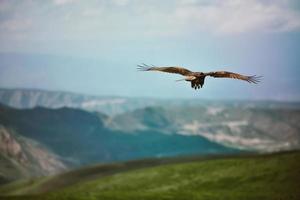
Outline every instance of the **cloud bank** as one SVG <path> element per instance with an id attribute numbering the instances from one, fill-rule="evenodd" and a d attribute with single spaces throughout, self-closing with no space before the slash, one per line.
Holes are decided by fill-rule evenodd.
<path id="1" fill-rule="evenodd" d="M 247 1 L 239 0 L 210 1 L 209 3 L 202 3 L 198 1 L 182 0 L 177 7 L 175 13 L 177 18 L 190 26 L 195 25 L 200 31 L 211 31 L 216 33 L 235 34 L 250 32 L 282 32 L 299 30 L 300 26 L 300 15 L 299 11 L 292 8 L 292 1 L 274 1 L 252 0 Z"/>
<path id="2" fill-rule="evenodd" d="M 116 34 L 125 36 L 160 36 L 179 35 L 199 33 L 210 33 L 220 35 L 232 35 L 249 33 L 288 32 L 300 30 L 300 10 L 295 8 L 295 0 L 276 0 L 272 1 L 268 0 L 213 0 L 209 1 L 205 0 L 146 1 L 134 0 L 115 0 L 111 1 L 93 0 L 89 1 L 71 0 L 35 1 L 14 1 L 2 0 L 0 4 L 0 37 L 12 37 L 19 34 L 25 30 L 38 37 L 57 37 L 58 40 L 63 35 L 76 39 L 110 36 Z M 52 33 L 54 29 L 56 33 Z"/>

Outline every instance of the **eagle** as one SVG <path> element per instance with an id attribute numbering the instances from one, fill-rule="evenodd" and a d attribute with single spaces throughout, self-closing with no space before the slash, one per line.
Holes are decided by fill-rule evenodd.
<path id="1" fill-rule="evenodd" d="M 255 75 L 251 76 L 247 76 L 236 73 L 225 71 L 218 71 L 205 73 L 203 72 L 194 72 L 182 67 L 176 66 L 158 67 L 153 65 L 151 66 L 147 65 L 143 63 L 142 65 L 136 65 L 138 66 L 138 70 L 143 71 L 157 71 L 171 73 L 179 74 L 186 77 L 184 79 L 176 80 L 179 81 L 186 81 L 191 82 L 191 87 L 195 89 L 196 90 L 202 88 L 204 84 L 205 78 L 208 76 L 216 78 L 229 78 L 242 80 L 251 83 L 257 84 L 261 80 L 262 76 L 257 76 Z"/>

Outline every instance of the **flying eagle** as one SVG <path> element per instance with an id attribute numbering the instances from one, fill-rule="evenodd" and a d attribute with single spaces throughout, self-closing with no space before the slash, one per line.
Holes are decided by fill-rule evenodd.
<path id="1" fill-rule="evenodd" d="M 143 71 L 159 71 L 163 72 L 179 74 L 186 77 L 182 79 L 176 81 L 181 81 L 183 80 L 191 82 L 191 87 L 195 89 L 199 89 L 203 87 L 205 78 L 206 76 L 210 76 L 216 78 L 230 78 L 242 80 L 249 82 L 247 83 L 252 83 L 257 84 L 263 76 L 255 76 L 257 75 L 251 76 L 247 76 L 231 72 L 223 71 L 210 72 L 206 73 L 200 72 L 193 72 L 187 69 L 180 67 L 175 66 L 163 67 L 150 66 L 145 64 L 141 64 L 143 65 L 138 65 L 138 70 Z"/>

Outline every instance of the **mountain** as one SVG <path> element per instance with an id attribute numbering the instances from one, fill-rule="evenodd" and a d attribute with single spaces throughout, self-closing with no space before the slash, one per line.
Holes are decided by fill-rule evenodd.
<path id="1" fill-rule="evenodd" d="M 0 103 L 16 108 L 22 108 L 22 109 L 38 107 L 55 108 L 60 108 L 65 107 L 82 109 L 84 110 L 103 113 L 107 115 L 114 116 L 139 109 L 150 107 L 161 107 L 159 106 L 168 107 L 187 107 L 196 106 L 213 107 L 217 106 L 228 107 L 245 107 L 270 108 L 278 108 L 291 109 L 300 108 L 300 103 L 298 102 L 291 103 L 271 101 L 223 101 L 199 99 L 166 99 L 144 98 L 115 97 L 109 96 L 98 96 L 78 94 L 70 92 L 52 91 L 33 89 L 0 89 Z"/>
<path id="2" fill-rule="evenodd" d="M 19 181 L 0 187 L 0 193 L 3 199 L 8 198 L 43 199 L 47 200 L 58 199 L 117 199 L 121 200 L 130 199 L 226 199 L 247 199 L 251 200 L 262 199 L 300 199 L 299 185 L 300 177 L 299 171 L 300 163 L 300 155 L 299 151 L 272 154 L 228 156 L 210 157 L 204 157 L 200 156 L 142 160 L 100 165 L 84 168 L 55 176 L 27 181 Z"/>
<path id="3" fill-rule="evenodd" d="M 127 133 L 120 130 L 113 130 L 107 127 L 107 122 L 110 118 L 104 114 L 87 112 L 82 110 L 67 108 L 51 109 L 39 107 L 32 109 L 16 109 L 3 106 L 0 109 L 0 123 L 3 127 L 7 127 L 22 136 L 38 142 L 54 153 L 59 157 L 69 166 L 77 167 L 93 163 L 106 162 L 122 160 L 126 160 L 149 157 L 175 156 L 175 155 L 198 154 L 234 153 L 239 151 L 210 141 L 200 136 L 186 136 L 178 134 L 166 134 L 157 130 L 140 130 L 133 132 Z"/>
<path id="4" fill-rule="evenodd" d="M 1 162 L 0 167 L 0 184 L 6 183 L 15 180 L 22 178 L 28 178 L 34 176 L 41 176 L 50 175 L 65 171 L 67 168 L 63 162 L 54 154 L 39 143 L 35 141 L 19 135 L 12 130 L 4 127 L 3 125 L 0 125 L 0 158 Z"/>
<path id="5" fill-rule="evenodd" d="M 155 157 L 177 156 L 181 155 L 233 153 L 248 151 L 271 152 L 275 151 L 300 149 L 300 108 L 299 103 L 252 101 L 165 100 L 125 98 L 126 102 L 120 106 L 118 112 L 110 112 L 105 103 L 101 109 L 109 112 L 104 113 L 98 111 L 96 107 L 88 111 L 82 108 L 79 104 L 75 105 L 76 99 L 82 101 L 84 95 L 61 92 L 51 92 L 35 90 L 3 90 L 1 98 L 6 105 L 0 105 L 1 149 L 0 155 L 1 163 L 0 175 L 1 182 L 5 182 L 23 177 L 46 175 L 91 164 Z M 32 166 L 26 165 L 19 158 L 25 157 Z M 22 109 L 13 108 L 7 105 L 19 105 Z M 7 152 L 14 152 L 14 145 L 19 149 L 16 154 Z M 39 103 L 48 106 L 40 108 Z M 111 104 L 112 109 L 116 106 Z M 81 107 L 80 109 L 72 107 Z"/>
<path id="6" fill-rule="evenodd" d="M 195 99 L 160 99 L 138 98 L 110 97 L 102 97 L 83 95 L 66 92 L 45 91 L 41 90 L 13 89 L 0 89 L 0 103 L 18 108 L 30 108 L 41 106 L 48 108 L 77 108 L 93 112 L 102 113 L 109 116 L 103 122 L 107 129 L 111 129 L 131 134 L 137 131 L 157 131 L 161 133 L 171 134 L 192 135 L 199 135 L 206 138 L 211 141 L 235 148 L 263 151 L 274 151 L 290 149 L 298 149 L 300 145 L 300 128 L 298 124 L 300 117 L 300 102 L 294 102 L 254 101 L 219 101 Z"/>
<path id="7" fill-rule="evenodd" d="M 152 105 L 156 105 L 159 101 L 152 99 L 133 98 L 119 97 L 103 97 L 88 95 L 83 95 L 69 92 L 51 91 L 40 90 L 30 89 L 0 89 L 0 103 L 13 107 L 18 108 L 32 108 L 40 106 L 50 108 L 60 108 L 64 107 L 77 108 L 90 111 L 96 111 L 110 115 L 114 115 L 134 110 L 138 108 L 142 108 L 146 106 Z"/>
<path id="8" fill-rule="evenodd" d="M 300 108 L 292 104 L 280 107 L 269 107 L 259 103 L 255 103 L 225 104 L 224 103 L 214 104 L 183 106 L 174 106 L 148 107 L 135 110 L 131 112 L 124 113 L 113 117 L 109 122 L 110 127 L 117 130 L 125 130 L 132 132 L 139 130 L 158 130 L 167 134 L 171 134 L 176 133 L 181 135 L 198 136 L 204 137 L 212 141 L 237 148 L 259 151 L 274 151 L 300 148 Z"/>

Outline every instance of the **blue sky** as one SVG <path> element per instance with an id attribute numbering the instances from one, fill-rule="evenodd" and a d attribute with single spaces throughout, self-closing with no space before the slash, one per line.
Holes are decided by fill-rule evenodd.
<path id="1" fill-rule="evenodd" d="M 61 90 L 100 95 L 135 96 L 144 96 L 170 98 L 177 97 L 185 98 L 248 99 L 300 100 L 299 54 L 300 50 L 300 1 L 290 0 L 187 0 L 144 1 L 140 0 L 92 0 L 88 1 L 70 0 L 52 0 L 47 1 L 29 0 L 0 0 L 0 87 L 16 87 Z M 246 82 L 208 78 L 203 88 L 199 91 L 191 90 L 189 83 L 173 82 L 181 76 L 157 73 L 136 72 L 136 65 L 143 62 L 158 65 L 179 65 L 197 71 L 227 70 L 249 75 L 264 75 L 264 81 L 258 85 L 251 85 Z"/>

